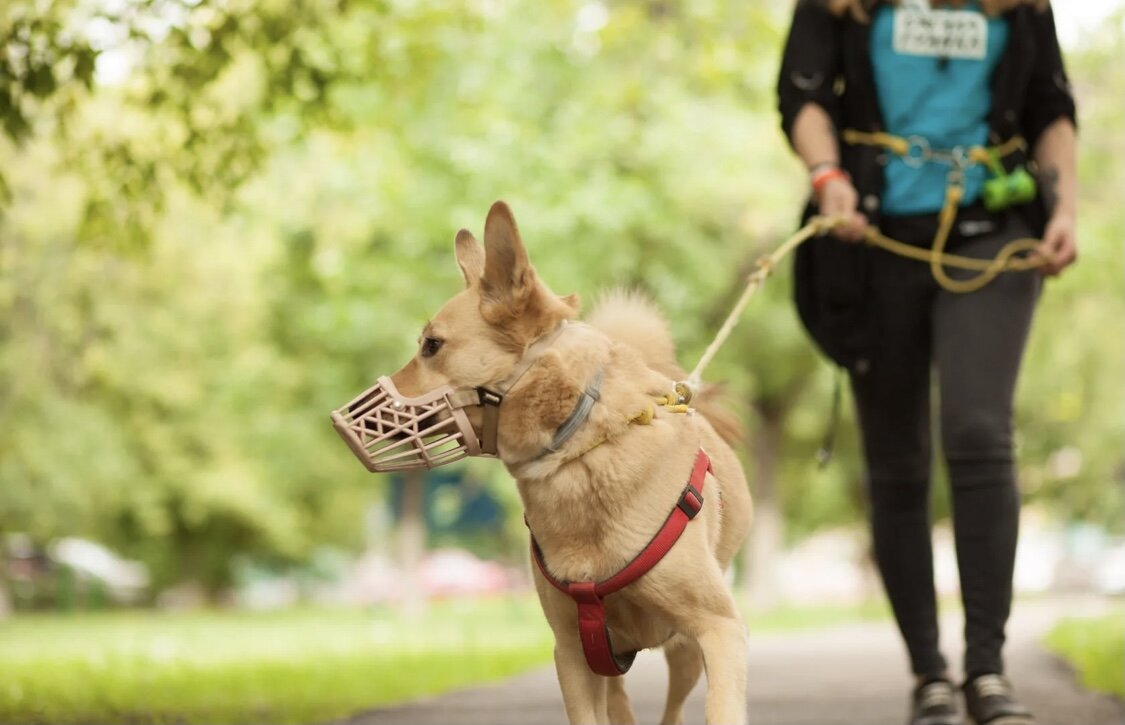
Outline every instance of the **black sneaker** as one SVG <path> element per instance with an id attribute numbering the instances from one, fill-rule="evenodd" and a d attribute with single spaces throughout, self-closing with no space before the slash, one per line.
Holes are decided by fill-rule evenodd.
<path id="1" fill-rule="evenodd" d="M 1033 725 L 1035 721 L 1029 711 L 1015 699 L 1010 683 L 1000 674 L 985 674 L 968 681 L 963 686 L 967 712 L 972 722 L 978 725 Z"/>
<path id="2" fill-rule="evenodd" d="M 950 681 L 940 678 L 936 678 L 925 681 L 914 689 L 911 700 L 911 716 L 908 725 L 963 725 L 956 708 L 954 688 Z"/>

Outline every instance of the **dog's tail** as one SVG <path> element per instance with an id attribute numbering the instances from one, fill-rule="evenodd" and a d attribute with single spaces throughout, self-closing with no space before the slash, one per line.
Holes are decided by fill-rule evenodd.
<path id="1" fill-rule="evenodd" d="M 649 367 L 675 380 L 683 379 L 684 373 L 677 361 L 673 340 L 667 323 L 655 304 L 640 292 L 616 288 L 599 299 L 587 319 L 588 323 L 616 341 L 624 343 L 637 350 Z"/>
<path id="2" fill-rule="evenodd" d="M 616 341 L 629 345 L 638 351 L 649 367 L 674 380 L 684 380 L 687 375 L 677 362 L 675 347 L 667 322 L 655 304 L 641 292 L 617 289 L 600 298 L 587 318 L 587 322 Z M 740 445 L 745 441 L 742 423 L 723 401 L 724 391 L 722 386 L 709 385 L 696 392 L 692 404 L 708 421 L 724 441 L 732 445 Z"/>

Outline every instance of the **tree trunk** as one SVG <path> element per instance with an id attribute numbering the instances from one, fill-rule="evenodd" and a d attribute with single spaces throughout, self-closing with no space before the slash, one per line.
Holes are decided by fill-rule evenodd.
<path id="1" fill-rule="evenodd" d="M 420 577 L 422 560 L 425 554 L 425 538 L 424 497 L 425 483 L 424 476 L 419 472 L 411 472 L 404 475 L 402 518 L 399 527 L 398 562 L 402 575 L 400 605 L 405 616 L 420 618 L 424 612 L 427 604 L 427 598 Z"/>
<path id="2" fill-rule="evenodd" d="M 777 573 L 777 561 L 782 549 L 784 538 L 784 521 L 777 489 L 777 470 L 781 455 L 785 415 L 780 409 L 754 402 L 752 406 L 758 413 L 757 425 L 752 426 L 747 445 L 752 457 L 750 483 L 754 506 L 754 519 L 744 547 L 743 559 L 746 569 L 744 581 L 745 592 L 751 606 L 756 609 L 767 609 L 776 605 L 780 598 L 780 588 Z"/>

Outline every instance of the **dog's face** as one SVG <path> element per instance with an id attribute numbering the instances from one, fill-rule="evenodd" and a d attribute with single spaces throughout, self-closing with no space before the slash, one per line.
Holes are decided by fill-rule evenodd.
<path id="1" fill-rule="evenodd" d="M 469 231 L 462 229 L 455 238 L 456 258 L 465 282 L 465 288 L 446 302 L 422 330 L 417 354 L 390 379 L 404 396 L 418 396 L 446 384 L 456 388 L 485 387 L 506 378 L 517 365 L 528 345 L 577 312 L 578 303 L 575 297 L 560 298 L 541 282 L 530 262 L 511 211 L 504 202 L 495 202 L 486 219 L 483 248 Z M 474 427 L 479 428 L 478 411 L 469 411 Z"/>

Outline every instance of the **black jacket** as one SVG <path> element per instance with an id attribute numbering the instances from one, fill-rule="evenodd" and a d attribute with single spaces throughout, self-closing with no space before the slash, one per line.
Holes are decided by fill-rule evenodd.
<path id="1" fill-rule="evenodd" d="M 827 110 L 837 129 L 883 130 L 877 98 L 869 48 L 870 23 L 860 23 L 847 14 L 840 18 L 827 9 L 825 0 L 799 0 L 784 52 L 778 84 L 778 94 L 783 130 L 792 143 L 792 127 L 799 112 L 807 103 L 815 103 Z M 1011 27 L 1007 46 L 992 77 L 992 107 L 989 117 L 990 139 L 994 144 L 1021 134 L 1031 150 L 1044 130 L 1060 117 L 1075 121 L 1075 105 L 1059 48 L 1052 11 L 1020 5 L 1005 15 Z M 845 245 L 829 237 L 808 242 L 798 252 L 795 268 L 795 296 L 802 320 L 824 352 L 838 363 L 854 369 L 863 356 L 864 341 L 869 337 L 864 310 L 867 248 L 861 245 Z M 841 164 L 850 173 L 860 197 L 861 209 L 873 224 L 878 223 L 885 157 L 879 148 L 840 144 Z M 1041 200 L 1021 208 L 1036 234 L 1041 234 L 1047 218 Z M 1022 152 L 1004 159 L 1008 169 L 1028 162 Z M 867 0 L 870 9 L 880 0 Z M 811 206 L 805 209 L 805 217 L 812 213 Z"/>

